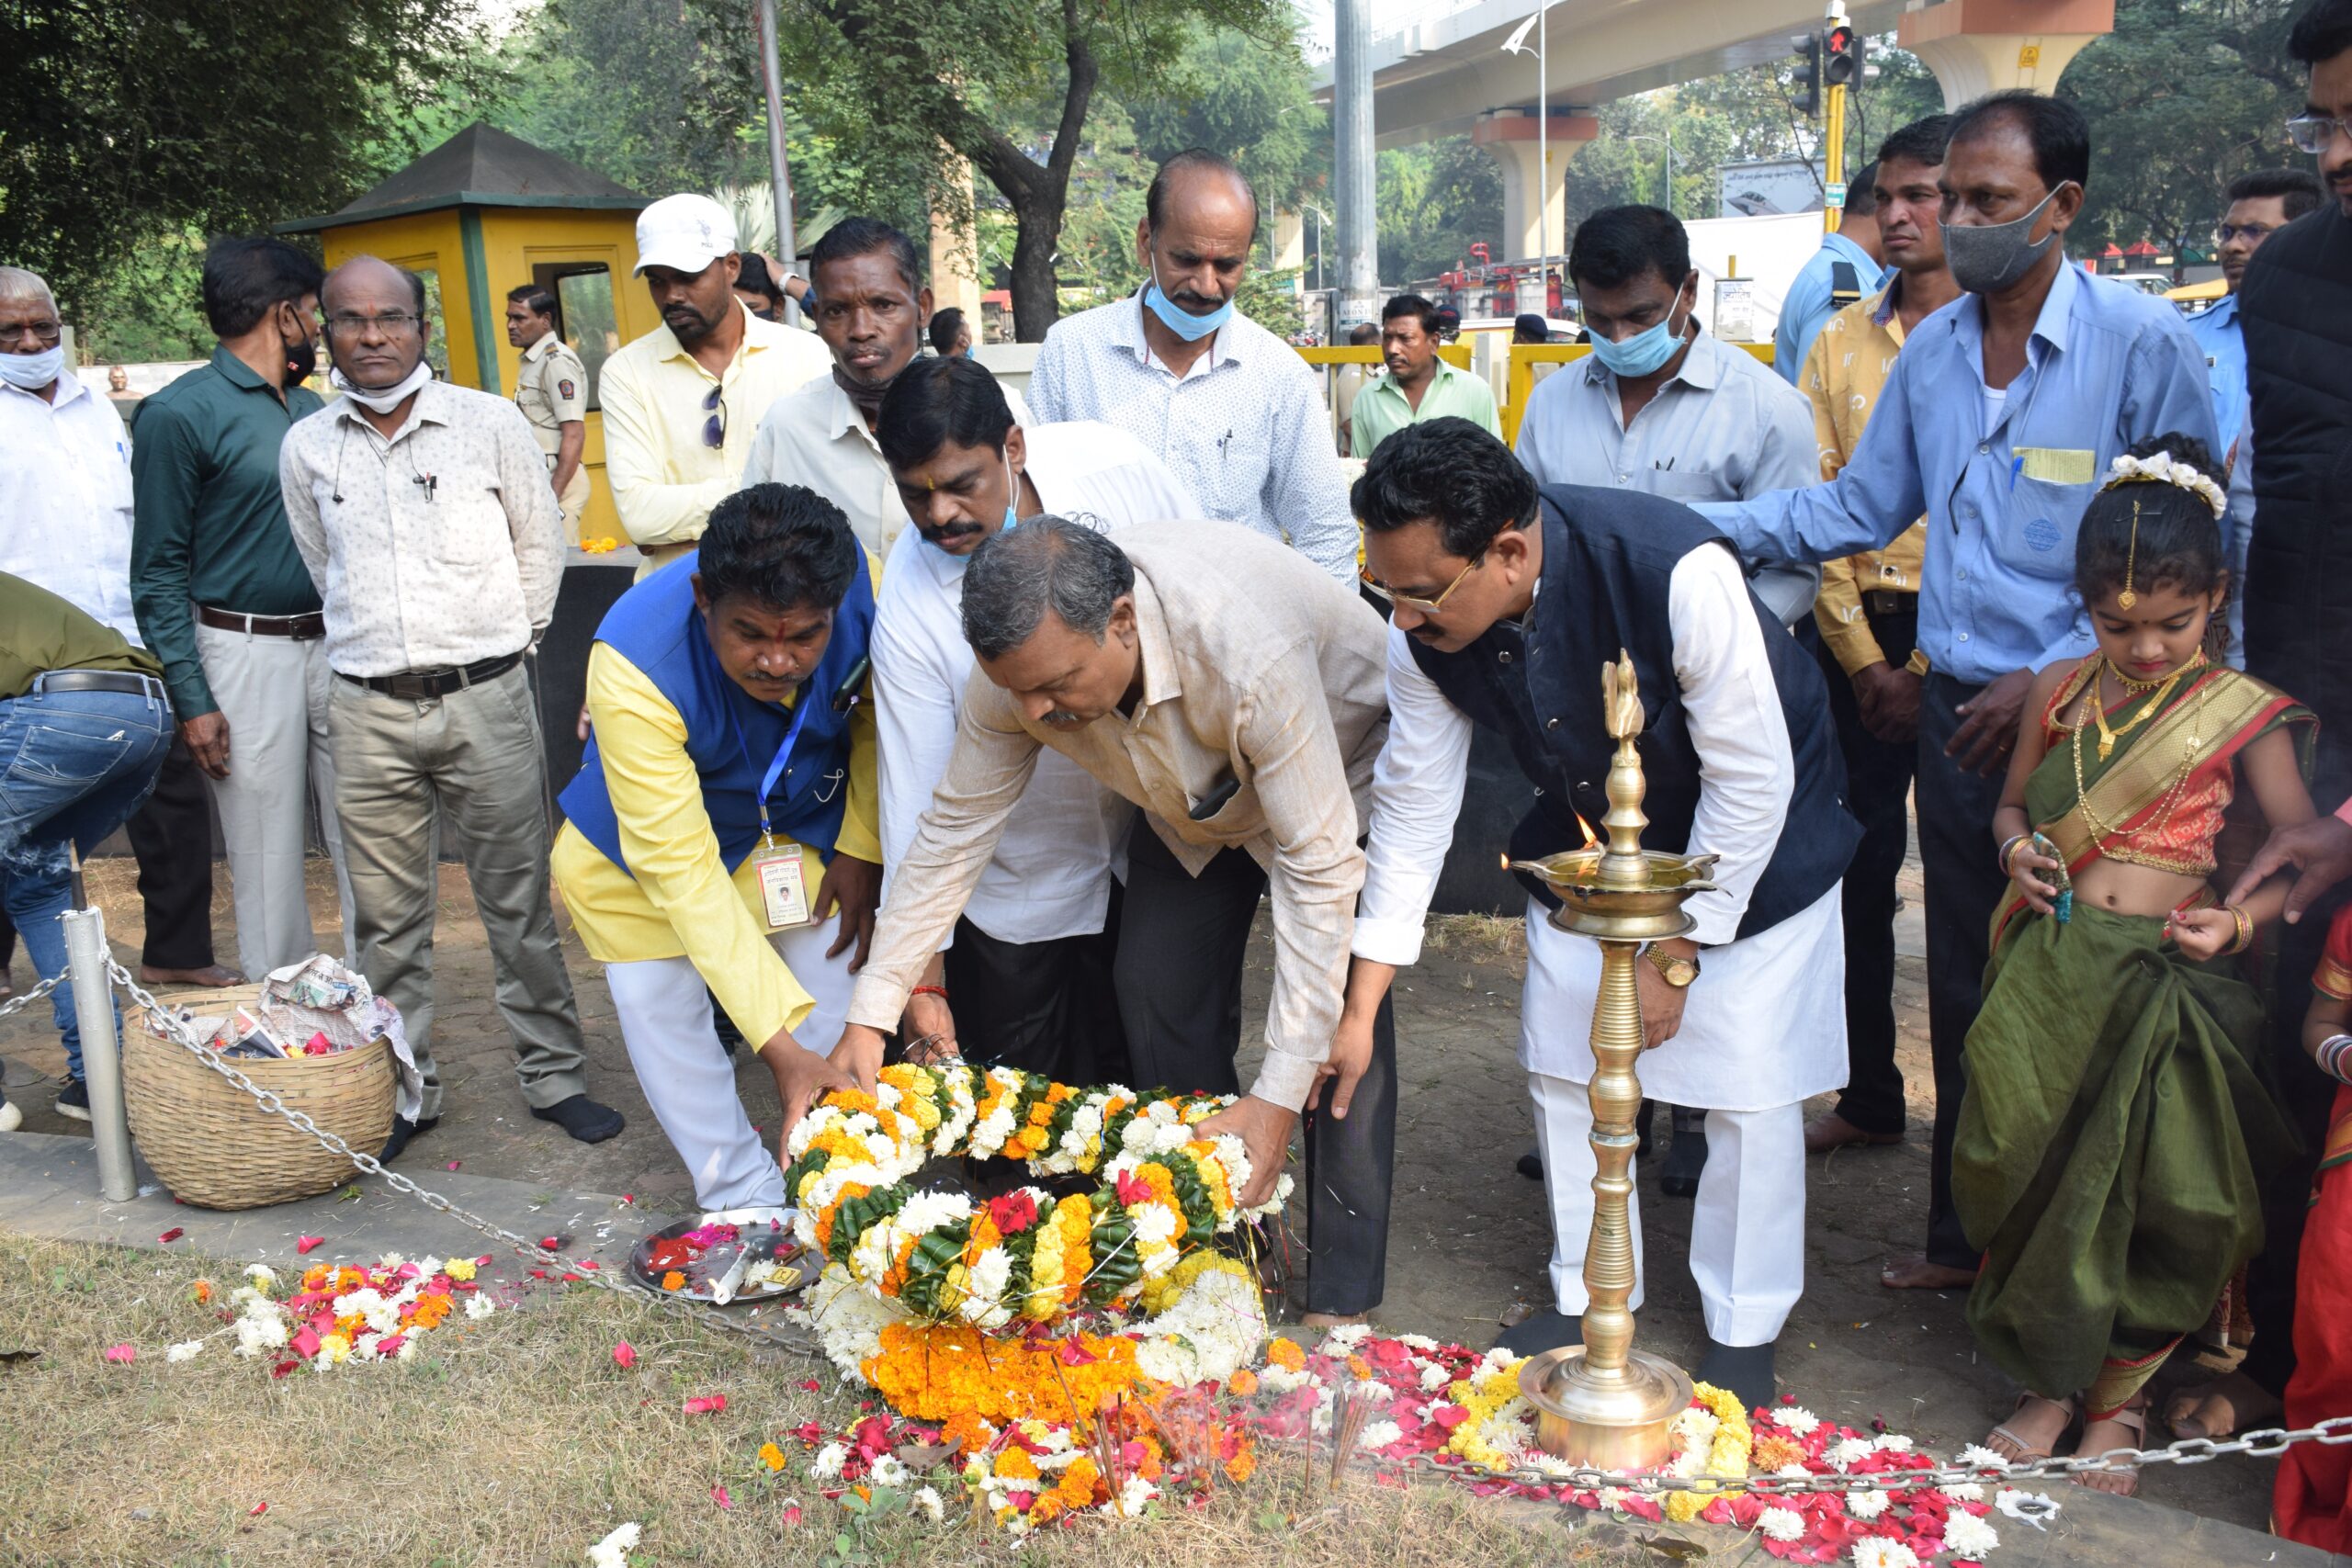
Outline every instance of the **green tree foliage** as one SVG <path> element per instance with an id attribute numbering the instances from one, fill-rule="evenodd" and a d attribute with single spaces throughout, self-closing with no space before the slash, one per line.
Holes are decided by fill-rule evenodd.
<path id="1" fill-rule="evenodd" d="M 1393 283 L 1427 279 L 1467 264 L 1471 243 L 1484 241 L 1497 258 L 1502 257 L 1503 184 L 1500 166 L 1465 136 L 1455 136 L 1416 146 L 1381 152 L 1375 160 L 1376 237 L 1381 277 Z"/>
<path id="2" fill-rule="evenodd" d="M 2120 0 L 2114 34 L 2096 40 L 2068 65 L 2058 92 L 2082 107 L 2092 127 L 2092 163 L 2084 213 L 2069 234 L 2069 249 L 2078 256 L 2094 255 L 2109 243 L 2127 247 L 2145 237 L 2166 250 L 2208 248 L 2207 235 L 2224 209 L 2223 192 L 2231 179 L 2256 169 L 2310 165 L 2286 141 L 2283 123 L 2303 109 L 2305 70 L 2285 55 L 2285 37 L 2303 0 Z"/>
<path id="3" fill-rule="evenodd" d="M 0 0 L 0 58 L 7 61 L 8 85 L 0 96 L 0 256 L 43 274 L 74 314 L 99 295 L 136 298 L 147 287 L 185 287 L 186 269 L 164 265 L 195 234 L 256 230 L 295 216 L 331 210 L 420 151 L 421 111 L 446 94 L 464 98 L 489 86 L 481 39 L 466 0 Z M 136 259 L 151 276 L 112 277 Z"/>

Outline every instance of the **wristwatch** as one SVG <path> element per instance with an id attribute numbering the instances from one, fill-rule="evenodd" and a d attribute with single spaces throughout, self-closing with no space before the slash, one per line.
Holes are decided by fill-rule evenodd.
<path id="1" fill-rule="evenodd" d="M 1644 947 L 1643 955 L 1670 986 L 1678 989 L 1687 988 L 1701 974 L 1701 966 L 1696 957 L 1679 957 L 1669 954 L 1659 945 L 1653 943 Z"/>

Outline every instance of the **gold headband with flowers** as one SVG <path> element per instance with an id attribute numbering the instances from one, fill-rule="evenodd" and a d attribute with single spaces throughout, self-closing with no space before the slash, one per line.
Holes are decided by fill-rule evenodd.
<path id="1" fill-rule="evenodd" d="M 2175 459 L 2167 450 L 2142 457 L 2120 454 L 2111 461 L 2109 479 L 2101 487 L 2103 491 L 2129 484 L 2162 482 L 2188 491 L 2206 502 L 2217 522 L 2226 513 L 2226 494 L 2213 479 L 2188 461 Z M 2136 543 L 2140 514 L 2140 505 L 2135 500 L 2123 588 L 2118 597 L 2119 605 L 2128 612 L 2138 602 L 2133 581 L 2136 566 Z"/>

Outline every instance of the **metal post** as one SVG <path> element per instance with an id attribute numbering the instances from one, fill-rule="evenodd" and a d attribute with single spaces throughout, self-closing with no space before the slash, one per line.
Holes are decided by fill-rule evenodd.
<path id="1" fill-rule="evenodd" d="M 1337 0 L 1335 10 L 1334 107 L 1336 211 L 1340 254 L 1339 282 L 1342 320 L 1349 322 L 1374 321 L 1379 308 L 1375 217 L 1374 135 L 1370 39 L 1369 0 Z"/>
<path id="2" fill-rule="evenodd" d="M 135 1196 L 135 1182 L 119 1057 L 113 998 L 108 977 L 108 953 L 102 912 L 95 907 L 66 911 L 62 920 L 68 952 L 68 970 L 80 1040 L 102 1196 L 110 1202 L 129 1201 Z"/>
<path id="3" fill-rule="evenodd" d="M 1539 74 L 1537 112 L 1539 124 L 1539 174 L 1537 190 L 1538 266 L 1536 279 L 1539 313 L 1549 316 L 1548 267 L 1550 175 L 1548 155 L 1548 12 L 1550 0 L 1539 0 L 1537 52 Z"/>
<path id="4" fill-rule="evenodd" d="M 757 13 L 764 88 L 772 187 L 779 262 L 789 269 L 797 259 L 782 100 L 776 0 L 758 0 Z M 785 322 L 797 325 L 800 318 L 797 304 L 787 293 L 783 303 Z"/>

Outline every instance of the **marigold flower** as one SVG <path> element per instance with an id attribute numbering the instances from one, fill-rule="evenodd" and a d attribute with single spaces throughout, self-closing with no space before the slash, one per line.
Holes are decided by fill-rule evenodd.
<path id="1" fill-rule="evenodd" d="M 683 1288 L 686 1281 L 685 1274 L 677 1270 L 670 1270 L 662 1275 L 660 1282 L 662 1290 L 666 1292 L 674 1292 Z"/>
<path id="2" fill-rule="evenodd" d="M 1268 1360 L 1293 1372 L 1303 1371 L 1306 1364 L 1306 1353 L 1295 1341 L 1278 1337 L 1272 1339 L 1268 1348 Z"/>
<path id="3" fill-rule="evenodd" d="M 778 1446 L 772 1441 L 762 1445 L 757 1455 L 760 1462 L 772 1472 L 781 1472 L 786 1465 L 786 1456 Z"/>

